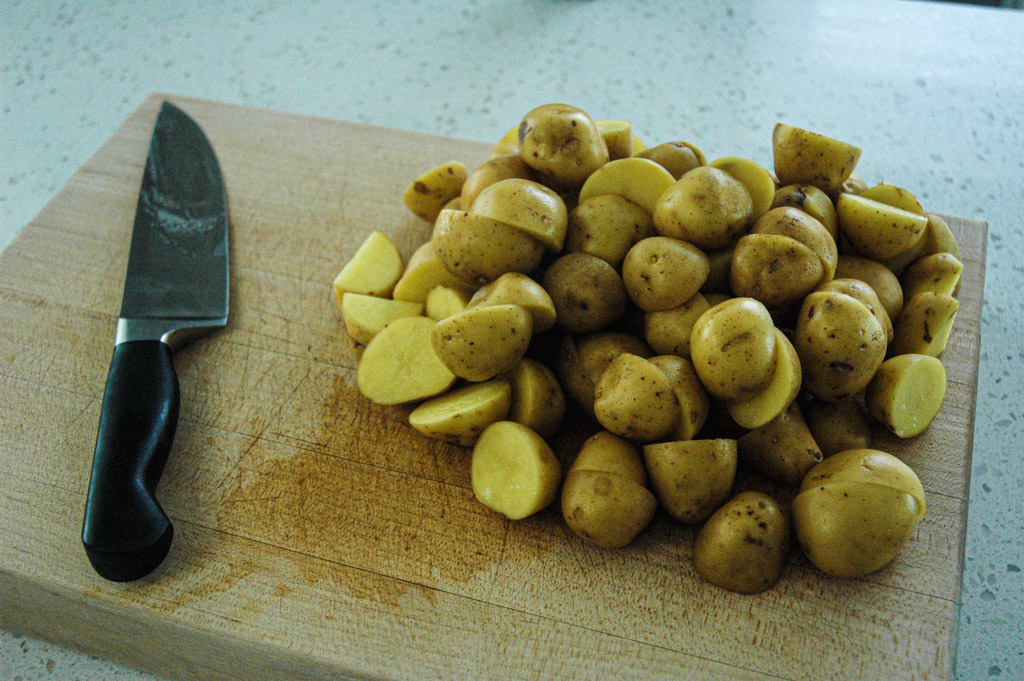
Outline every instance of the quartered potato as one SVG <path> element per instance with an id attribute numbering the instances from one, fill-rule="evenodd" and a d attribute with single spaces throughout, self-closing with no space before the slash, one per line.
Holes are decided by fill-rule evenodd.
<path id="1" fill-rule="evenodd" d="M 441 321 L 434 326 L 430 336 L 433 349 L 440 361 L 455 375 L 470 381 L 484 381 L 513 368 L 524 356 L 532 334 L 532 318 L 524 308 L 517 305 L 495 305 L 470 309 Z"/>
<path id="2" fill-rule="evenodd" d="M 745 234 L 752 221 L 753 207 L 750 195 L 743 184 L 724 171 L 706 166 L 702 166 L 688 172 L 664 191 L 658 199 L 653 212 L 654 225 L 659 234 L 689 242 L 703 250 L 727 248 Z"/>
<path id="3" fill-rule="evenodd" d="M 348 336 L 357 343 L 365 345 L 389 323 L 400 318 L 422 315 L 424 308 L 423 304 L 352 293 L 344 293 L 341 302 L 341 312 Z"/>
<path id="4" fill-rule="evenodd" d="M 906 303 L 902 312 L 894 325 L 894 337 L 889 350 L 891 355 L 912 354 L 922 354 L 937 357 L 944 352 L 960 303 L 950 295 L 925 291 L 917 294 Z"/>
<path id="5" fill-rule="evenodd" d="M 416 250 L 411 257 L 405 271 L 394 287 L 393 298 L 397 300 L 425 303 L 431 291 L 439 286 L 464 291 L 472 291 L 475 287 L 462 281 L 453 274 L 437 259 L 432 242 L 428 241 Z"/>
<path id="6" fill-rule="evenodd" d="M 424 435 L 462 446 L 472 446 L 486 427 L 495 422 L 504 420 L 510 410 L 512 390 L 508 381 L 495 380 L 466 386 L 425 402 L 411 412 L 409 418 L 410 425 Z"/>
<path id="7" fill-rule="evenodd" d="M 403 195 L 403 201 L 408 209 L 419 217 L 432 223 L 446 203 L 460 195 L 467 176 L 466 167 L 459 161 L 450 161 L 427 171 L 409 185 Z"/>
<path id="8" fill-rule="evenodd" d="M 333 281 L 333 289 L 340 305 L 344 293 L 355 293 L 383 297 L 390 296 L 404 269 L 401 257 L 392 242 L 382 233 L 374 231 L 367 238 Z"/>
<path id="9" fill-rule="evenodd" d="M 665 168 L 676 181 L 689 171 L 706 164 L 705 156 L 696 146 L 688 142 L 680 141 L 673 141 L 660 144 L 634 153 L 635 157 L 652 160 Z"/>
<path id="10" fill-rule="evenodd" d="M 702 523 L 723 504 L 730 496 L 737 466 L 737 446 L 735 440 L 724 439 L 679 441 L 651 444 L 643 446 L 644 458 L 654 491 L 662 507 L 675 519 L 688 523 Z"/>
<path id="11" fill-rule="evenodd" d="M 559 252 L 562 248 L 567 228 L 568 214 L 565 204 L 559 195 L 544 185 L 525 179 L 511 178 L 498 181 L 484 188 L 466 209 L 470 213 L 487 217 L 519 229 L 540 241 L 549 252 Z"/>
<path id="12" fill-rule="evenodd" d="M 551 449 L 539 435 L 523 425 L 509 421 L 498 421 L 485 429 L 474 446 L 471 462 L 471 481 L 474 494 L 479 501 L 489 508 L 513 520 L 525 518 L 550 505 L 556 499 L 561 479 L 561 466 Z"/>
<path id="13" fill-rule="evenodd" d="M 905 354 L 886 360 L 879 368 L 865 392 L 865 403 L 869 412 L 876 420 L 885 425 L 898 437 L 905 438 L 917 436 L 926 430 L 940 410 L 946 391 L 946 373 L 941 361 L 929 355 Z"/>
<path id="14" fill-rule="evenodd" d="M 772 141 L 775 173 L 781 185 L 800 184 L 814 185 L 829 195 L 838 192 L 853 170 L 862 153 L 861 149 L 836 139 L 778 122 L 773 131 Z"/>
<path id="15" fill-rule="evenodd" d="M 775 328 L 775 369 L 770 383 L 758 394 L 746 401 L 728 403 L 727 408 L 734 421 L 743 428 L 752 429 L 760 428 L 780 415 L 795 400 L 802 384 L 802 373 L 799 358 L 795 349 L 785 334 Z"/>
<path id="16" fill-rule="evenodd" d="M 455 383 L 456 376 L 444 365 L 432 348 L 431 334 L 436 322 L 426 317 L 417 316 L 398 319 L 385 326 L 367 345 L 360 360 L 357 372 L 357 385 L 363 395 L 377 404 L 389 405 L 420 401 L 445 392 Z"/>
<path id="17" fill-rule="evenodd" d="M 671 174 L 660 165 L 648 159 L 634 157 L 621 159 L 607 163 L 588 177 L 580 190 L 579 201 L 583 202 L 590 198 L 605 195 L 618 195 L 643 208 L 649 213 L 653 213 L 657 200 L 675 181 Z"/>
<path id="18" fill-rule="evenodd" d="M 905 298 L 909 300 L 921 292 L 929 291 L 937 294 L 954 295 L 959 286 L 963 265 L 957 257 L 947 252 L 940 252 L 919 258 L 903 272 L 900 278 Z"/>
<path id="19" fill-rule="evenodd" d="M 478 289 L 467 304 L 467 310 L 494 305 L 511 304 L 519 305 L 529 312 L 533 320 L 533 333 L 542 333 L 554 326 L 556 319 L 556 312 L 553 301 L 541 285 L 524 274 L 512 272 L 502 275 L 492 282 Z"/>
<path id="20" fill-rule="evenodd" d="M 557 379 L 551 370 L 543 364 L 531 358 L 524 358 L 505 376 L 511 385 L 511 405 L 507 415 L 509 420 L 525 425 L 543 437 L 551 437 L 562 422 L 566 409 L 565 397 Z"/>

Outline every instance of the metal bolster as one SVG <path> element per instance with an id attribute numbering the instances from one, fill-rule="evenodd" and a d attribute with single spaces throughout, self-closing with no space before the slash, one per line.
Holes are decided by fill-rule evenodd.
<path id="1" fill-rule="evenodd" d="M 146 340 L 158 340 L 169 346 L 173 351 L 192 340 L 210 333 L 226 325 L 226 318 L 199 319 L 195 320 L 155 318 L 149 319 L 139 319 L 119 318 L 116 329 L 115 346 L 126 342 Z"/>

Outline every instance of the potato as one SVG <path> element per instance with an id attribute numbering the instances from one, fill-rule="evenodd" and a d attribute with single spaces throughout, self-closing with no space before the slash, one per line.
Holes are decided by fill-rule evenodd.
<path id="1" fill-rule="evenodd" d="M 816 186 L 827 194 L 836 193 L 850 176 L 863 150 L 850 144 L 816 133 L 778 122 L 773 129 L 772 143 L 775 173 L 780 185 L 807 184 Z"/>
<path id="2" fill-rule="evenodd" d="M 744 186 L 727 173 L 719 169 L 702 166 L 688 172 L 662 193 L 657 202 L 653 214 L 654 225 L 659 234 L 688 242 L 704 250 L 724 248 L 732 244 L 747 231 L 752 219 L 753 209 L 751 197 Z"/>
<path id="3" fill-rule="evenodd" d="M 738 439 L 738 453 L 740 462 L 776 482 L 792 487 L 797 487 L 811 468 L 823 459 L 823 454 L 813 437 L 795 400 L 774 419 L 761 427 L 750 431 Z"/>
<path id="4" fill-rule="evenodd" d="M 733 298 L 732 295 L 725 293 L 704 293 L 705 298 L 708 302 L 710 308 L 722 303 Z"/>
<path id="5" fill-rule="evenodd" d="M 874 260 L 881 261 L 892 258 L 913 249 L 924 236 L 928 222 L 926 217 L 857 195 L 841 194 L 836 206 L 840 229 L 859 253 Z"/>
<path id="6" fill-rule="evenodd" d="M 785 567 L 790 545 L 789 520 L 776 501 L 763 493 L 748 491 L 739 494 L 719 508 L 707 521 L 698 533 L 693 545 L 693 560 L 698 573 L 707 581 L 722 588 L 739 593 L 752 594 L 768 590 L 778 582 Z"/>
<path id="7" fill-rule="evenodd" d="M 946 392 L 946 373 L 941 361 L 928 355 L 904 354 L 886 360 L 879 368 L 865 392 L 865 403 L 871 416 L 889 428 L 897 437 L 904 438 L 914 437 L 924 432 L 939 412 Z"/>
<path id="8" fill-rule="evenodd" d="M 758 220 L 751 230 L 751 234 L 776 234 L 790 237 L 808 247 L 820 259 L 824 272 L 820 283 L 831 280 L 834 276 L 838 255 L 837 248 L 834 240 L 822 223 L 803 211 L 789 207 L 772 208 Z"/>
<path id="9" fill-rule="evenodd" d="M 706 164 L 705 156 L 697 147 L 688 142 L 675 141 L 660 144 L 634 153 L 635 157 L 652 160 L 663 167 L 677 180 L 689 171 Z"/>
<path id="10" fill-rule="evenodd" d="M 904 269 L 921 257 L 927 245 L 927 239 L 923 237 L 917 240 L 913 246 L 902 252 L 892 257 L 879 260 L 882 264 L 899 276 Z"/>
<path id="11" fill-rule="evenodd" d="M 429 222 L 433 222 L 443 207 L 452 199 L 459 196 L 467 176 L 466 167 L 459 161 L 449 161 L 425 172 L 405 189 L 402 199 L 407 208 L 414 214 Z"/>
<path id="12" fill-rule="evenodd" d="M 922 216 L 926 215 L 920 203 L 912 193 L 907 190 L 892 184 L 883 182 L 873 187 L 858 192 L 860 197 L 877 201 Z"/>
<path id="13" fill-rule="evenodd" d="M 357 386 L 363 396 L 378 404 L 387 405 L 406 403 L 423 400 L 447 391 L 454 384 L 456 377 L 439 359 L 431 345 L 431 334 L 436 322 L 426 317 L 416 316 L 397 319 L 386 326 L 367 344 L 359 363 L 357 371 Z"/>
<path id="14" fill-rule="evenodd" d="M 436 256 L 432 242 L 428 241 L 416 250 L 411 257 L 405 271 L 394 287 L 393 298 L 397 300 L 424 303 L 433 289 L 440 286 L 464 291 L 472 291 L 474 287 L 460 280 L 443 266 Z"/>
<path id="15" fill-rule="evenodd" d="M 579 201 L 583 202 L 590 198 L 608 194 L 621 196 L 645 209 L 649 213 L 653 213 L 657 200 L 675 181 L 671 174 L 656 162 L 642 158 L 624 158 L 607 163 L 588 177 L 579 192 Z"/>
<path id="16" fill-rule="evenodd" d="M 628 353 L 645 358 L 651 356 L 651 351 L 642 340 L 630 334 L 614 332 L 601 332 L 582 337 L 575 340 L 568 336 L 563 339 L 559 352 L 558 365 L 558 373 L 563 387 L 568 394 L 587 415 L 594 419 L 594 393 L 596 385 L 607 367 L 615 358 L 624 353 Z"/>
<path id="17" fill-rule="evenodd" d="M 722 294 L 732 297 L 730 277 L 732 259 L 734 254 L 734 247 L 705 252 L 707 254 L 710 268 L 708 276 L 701 288 L 701 293 L 707 294 L 711 293 Z"/>
<path id="18" fill-rule="evenodd" d="M 631 122 L 623 120 L 595 120 L 607 148 L 610 161 L 631 157 L 633 153 L 633 139 Z"/>
<path id="19" fill-rule="evenodd" d="M 374 231 L 365 240 L 350 260 L 333 280 L 333 288 L 339 305 L 345 293 L 355 293 L 380 297 L 389 297 L 403 273 L 402 259 L 394 245 L 384 234 Z"/>
<path id="20" fill-rule="evenodd" d="M 427 297 L 425 307 L 426 315 L 436 321 L 440 321 L 459 313 L 465 310 L 470 298 L 466 292 L 460 289 L 438 286 L 431 290 Z"/>
<path id="21" fill-rule="evenodd" d="M 596 257 L 582 253 L 570 253 L 559 258 L 550 264 L 543 277 L 542 284 L 554 303 L 557 317 L 557 324 L 570 333 L 581 334 L 597 331 L 611 324 L 625 312 L 628 301 L 627 292 L 620 276 L 608 263 Z"/>
<path id="22" fill-rule="evenodd" d="M 738 296 L 754 299 L 772 309 L 779 309 L 799 301 L 814 289 L 827 275 L 818 255 L 805 245 L 788 236 L 773 234 L 748 234 L 740 239 L 733 253 L 730 269 L 730 283 L 732 291 Z"/>
<path id="23" fill-rule="evenodd" d="M 647 472 L 643 458 L 638 450 L 627 440 L 607 431 L 600 431 L 585 441 L 569 469 L 569 473 L 579 470 L 602 472 L 627 478 L 642 486 L 647 486 Z"/>
<path id="24" fill-rule="evenodd" d="M 601 376 L 595 387 L 594 413 L 598 422 L 612 433 L 634 440 L 648 442 L 665 438 L 678 427 L 681 416 L 681 409 L 669 380 L 659 368 L 646 359 L 632 354 L 624 353 L 615 358 Z"/>
<path id="25" fill-rule="evenodd" d="M 926 509 L 923 489 L 915 473 L 897 458 L 884 452 L 868 449 L 854 449 L 836 454 L 814 467 L 805 478 L 792 507 L 795 534 L 804 552 L 814 565 L 828 574 L 839 577 L 854 578 L 877 570 L 892 560 L 909 539 Z"/>
<path id="26" fill-rule="evenodd" d="M 475 168 L 469 175 L 462 187 L 461 194 L 461 205 L 466 208 L 470 207 L 480 192 L 487 187 L 500 181 L 513 178 L 518 178 L 528 180 L 534 180 L 535 176 L 532 170 L 517 152 L 494 156 Z"/>
<path id="27" fill-rule="evenodd" d="M 918 294 L 927 291 L 939 294 L 954 295 L 959 286 L 963 265 L 957 257 L 947 252 L 940 252 L 920 258 L 904 271 L 900 278 L 905 298 L 912 299 Z"/>
<path id="28" fill-rule="evenodd" d="M 735 476 L 737 461 L 737 446 L 735 440 L 724 439 L 679 441 L 645 445 L 643 449 L 644 458 L 655 494 L 663 508 L 675 519 L 688 523 L 702 523 L 729 498 Z"/>
<path id="29" fill-rule="evenodd" d="M 893 324 L 902 312 L 904 300 L 903 292 L 898 279 L 891 270 L 876 262 L 864 257 L 849 255 L 842 255 L 838 257 L 835 278 L 853 278 L 867 283 L 874 291 Z"/>
<path id="30" fill-rule="evenodd" d="M 650 522 L 657 508 L 657 500 L 651 492 L 634 480 L 624 476 L 595 470 L 575 470 L 567 474 L 561 497 L 561 510 L 566 523 L 573 532 L 587 542 L 603 548 L 621 548 L 630 543 Z"/>
<path id="31" fill-rule="evenodd" d="M 524 308 L 518 305 L 495 305 L 467 310 L 437 323 L 431 333 L 431 344 L 437 356 L 450 371 L 461 378 L 472 381 L 484 381 L 513 368 L 524 356 L 532 334 L 532 318 Z"/>
<path id="32" fill-rule="evenodd" d="M 630 297 L 639 308 L 647 312 L 672 309 L 681 305 L 698 293 L 710 270 L 709 258 L 696 247 L 686 242 L 662 236 L 656 236 L 641 240 L 630 249 L 622 263 L 622 280 Z"/>
<path id="33" fill-rule="evenodd" d="M 799 312 L 794 339 L 794 345 L 799 355 L 804 377 L 803 387 L 816 397 L 826 401 L 838 401 L 854 395 L 864 389 L 885 357 L 886 349 L 886 335 L 883 328 L 864 304 L 848 295 L 829 291 L 813 292 L 806 297 Z"/>
<path id="34" fill-rule="evenodd" d="M 597 124 L 584 110 L 565 104 L 547 104 L 535 108 L 526 114 L 518 128 L 518 140 L 522 157 L 535 172 L 540 180 L 551 187 L 566 190 L 578 189 L 590 175 L 609 161 L 608 150 Z"/>
<path id="35" fill-rule="evenodd" d="M 848 179 L 844 182 L 841 188 L 841 192 L 845 193 L 858 194 L 866 190 L 868 186 L 864 178 L 854 171 L 850 175 Z"/>
<path id="36" fill-rule="evenodd" d="M 725 171 L 745 187 L 750 195 L 752 203 L 752 211 L 751 220 L 755 221 L 771 208 L 776 188 L 774 180 L 769 171 L 752 160 L 736 157 L 723 157 L 710 162 L 709 166 Z"/>
<path id="37" fill-rule="evenodd" d="M 933 255 L 937 253 L 946 252 L 961 260 L 961 252 L 953 234 L 945 220 L 937 214 L 927 213 L 928 225 L 926 236 L 926 244 L 921 256 Z"/>
<path id="38" fill-rule="evenodd" d="M 400 301 L 353 293 L 344 293 L 341 302 L 341 311 L 348 336 L 357 343 L 365 345 L 381 330 L 389 323 L 399 318 L 422 315 L 423 304 Z"/>
<path id="39" fill-rule="evenodd" d="M 885 331 L 887 342 L 891 342 L 894 330 L 890 319 L 874 290 L 865 282 L 851 278 L 839 278 L 825 283 L 818 287 L 818 291 L 832 291 L 849 295 L 865 305 Z"/>
<path id="40" fill-rule="evenodd" d="M 838 226 L 838 220 L 834 205 L 827 194 L 813 185 L 794 185 L 779 188 L 774 195 L 771 208 L 789 206 L 802 211 L 822 223 L 834 241 L 838 242 L 839 235 Z"/>
<path id="41" fill-rule="evenodd" d="M 853 397 L 837 402 L 828 402 L 813 400 L 803 406 L 802 411 L 807 425 L 815 441 L 819 446 L 825 458 L 848 449 L 860 449 L 869 447 L 871 443 L 871 425 L 863 410 Z"/>
<path id="42" fill-rule="evenodd" d="M 472 446 L 486 427 L 491 424 L 505 419 L 510 409 L 512 391 L 509 382 L 504 380 L 492 380 L 463 387 L 427 401 L 412 411 L 409 416 L 410 425 L 426 436 L 467 447 Z"/>
<path id="43" fill-rule="evenodd" d="M 509 421 L 498 421 L 485 429 L 474 446 L 471 462 L 471 483 L 475 497 L 487 507 L 513 520 L 525 518 L 545 508 L 555 500 L 561 480 L 561 466 L 551 449 L 539 435 L 523 425 Z"/>
<path id="44" fill-rule="evenodd" d="M 690 360 L 690 338 L 693 327 L 697 320 L 710 306 L 703 294 L 697 293 L 683 304 L 671 309 L 644 313 L 644 336 L 647 343 L 656 353 L 676 355 Z"/>
<path id="45" fill-rule="evenodd" d="M 770 383 L 775 367 L 775 334 L 771 316 L 762 304 L 750 298 L 733 298 L 713 307 L 699 317 L 691 332 L 690 349 L 694 368 L 708 392 L 722 400 L 740 401 L 754 397 Z"/>
<path id="46" fill-rule="evenodd" d="M 937 357 L 944 352 L 960 303 L 952 296 L 925 291 L 916 295 L 908 301 L 894 325 L 894 337 L 889 349 L 890 355 L 921 354 Z"/>
<path id="47" fill-rule="evenodd" d="M 536 360 L 524 357 L 507 376 L 511 384 L 511 406 L 507 414 L 508 420 L 522 424 L 546 438 L 554 434 L 563 419 L 566 408 L 565 397 L 557 379 L 550 369 Z"/>
<path id="48" fill-rule="evenodd" d="M 536 182 L 519 178 L 509 178 L 494 183 L 481 190 L 467 211 L 476 215 L 481 215 L 517 228 L 539 240 L 549 252 L 558 252 L 562 249 L 568 222 L 568 213 L 561 197 L 549 188 Z"/>
<path id="49" fill-rule="evenodd" d="M 668 379 L 679 405 L 680 415 L 679 426 L 668 436 L 679 441 L 692 439 L 704 425 L 710 412 L 710 398 L 700 381 L 691 363 L 686 359 L 673 355 L 662 355 L 649 358 L 649 362 L 655 365 Z"/>
<path id="50" fill-rule="evenodd" d="M 785 335 L 777 327 L 774 331 L 776 339 L 775 348 L 775 367 L 771 381 L 766 388 L 749 400 L 726 404 L 729 412 L 735 422 L 743 428 L 752 429 L 760 428 L 780 415 L 793 401 L 799 392 L 802 381 L 802 373 L 799 358 L 794 347 Z"/>
<path id="51" fill-rule="evenodd" d="M 485 284 L 508 272 L 529 273 L 539 265 L 545 250 L 543 244 L 525 231 L 481 215 L 474 215 L 464 211 L 442 210 L 435 224 L 431 238 L 437 259 L 453 274 L 463 282 L 477 286 Z"/>
<path id="52" fill-rule="evenodd" d="M 580 252 L 595 256 L 607 262 L 614 268 L 618 269 L 627 252 L 636 242 L 653 234 L 653 227 L 649 213 L 638 205 L 621 196 L 614 194 L 605 194 L 581 200 L 569 215 L 568 229 L 564 245 L 564 253 Z"/>
<path id="53" fill-rule="evenodd" d="M 551 298 L 541 285 L 524 274 L 509 272 L 477 290 L 467 304 L 466 309 L 472 309 L 500 304 L 515 304 L 527 309 L 533 320 L 533 333 L 541 333 L 553 327 L 556 320 L 556 311 Z"/>

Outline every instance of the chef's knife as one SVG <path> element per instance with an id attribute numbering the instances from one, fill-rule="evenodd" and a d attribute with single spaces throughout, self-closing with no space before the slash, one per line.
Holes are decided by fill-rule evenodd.
<path id="1" fill-rule="evenodd" d="M 174 438 L 179 408 L 179 387 L 172 361 L 172 350 L 188 339 L 225 326 L 228 313 L 228 220 L 226 199 L 220 167 L 208 139 L 192 119 L 172 104 L 163 102 L 149 146 L 136 212 L 115 345 L 105 390 L 84 517 L 82 540 L 89 560 L 100 576 L 113 581 L 131 581 L 144 576 L 160 565 L 170 547 L 174 529 L 154 494 Z"/>

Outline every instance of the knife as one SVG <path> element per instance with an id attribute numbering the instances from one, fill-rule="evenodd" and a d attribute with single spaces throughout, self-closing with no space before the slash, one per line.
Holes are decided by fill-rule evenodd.
<path id="1" fill-rule="evenodd" d="M 179 410 L 179 388 L 171 353 L 187 341 L 227 325 L 229 290 L 228 210 L 220 167 L 208 139 L 192 119 L 174 105 L 164 102 L 158 115 L 147 156 L 136 211 L 116 337 L 102 405 L 81 537 L 88 558 L 98 574 L 111 581 L 132 581 L 148 574 L 162 562 L 171 544 L 174 529 L 154 494 L 173 442 Z"/>

